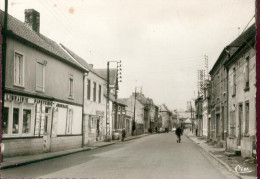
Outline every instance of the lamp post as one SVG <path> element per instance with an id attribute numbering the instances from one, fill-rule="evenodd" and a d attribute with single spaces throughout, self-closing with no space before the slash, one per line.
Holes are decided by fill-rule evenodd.
<path id="1" fill-rule="evenodd" d="M 106 107 L 106 141 L 107 141 L 111 140 L 109 139 L 110 131 L 110 122 L 109 113 L 110 115 L 109 110 L 109 104 L 110 88 L 110 72 L 109 67 L 110 63 L 117 63 L 117 69 L 115 89 L 115 93 L 116 107 L 115 122 L 117 119 L 117 94 L 118 86 L 118 82 L 122 82 L 121 80 L 122 76 L 121 78 L 121 70 L 122 72 L 121 65 L 121 61 L 117 62 L 119 61 L 108 61 L 107 64 L 107 90 Z M 118 78 L 120 78 L 120 81 L 118 81 Z M 119 71 L 120 73 L 118 73 Z M 118 75 L 120 74 L 120 76 Z"/>

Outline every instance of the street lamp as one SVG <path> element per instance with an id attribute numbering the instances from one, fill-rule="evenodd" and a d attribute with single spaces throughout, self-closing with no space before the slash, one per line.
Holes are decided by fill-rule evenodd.
<path id="1" fill-rule="evenodd" d="M 122 67 L 121 62 L 122 61 L 108 61 L 107 64 L 107 91 L 106 108 L 106 141 L 108 141 L 110 140 L 108 136 L 109 136 L 110 132 L 109 130 L 110 128 L 109 110 L 109 102 L 110 88 L 109 83 L 110 85 L 110 78 L 109 80 L 110 76 L 109 65 L 111 63 L 117 63 L 117 71 L 116 76 L 115 93 L 116 110 L 115 119 L 116 122 L 117 118 L 117 114 L 118 110 L 117 103 L 117 94 L 118 86 L 118 82 L 122 82 L 122 78 L 121 73 L 122 75 L 121 70 L 122 72 L 121 65 Z M 120 81 L 118 81 L 118 78 L 120 78 Z M 119 73 L 120 71 L 120 75 Z"/>

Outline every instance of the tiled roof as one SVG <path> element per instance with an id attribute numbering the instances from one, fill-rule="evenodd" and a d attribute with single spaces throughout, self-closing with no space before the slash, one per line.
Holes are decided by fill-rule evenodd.
<path id="1" fill-rule="evenodd" d="M 117 70 L 118 69 L 112 68 L 108 70 L 110 71 L 109 75 L 109 78 L 110 84 L 115 85 L 116 82 Z M 105 79 L 107 79 L 107 69 L 95 69 L 96 72 Z"/>
<path id="2" fill-rule="evenodd" d="M 122 103 L 123 104 L 127 105 L 128 98 L 121 98 L 117 100 L 119 101 L 118 102 Z"/>
<path id="3" fill-rule="evenodd" d="M 102 76 L 94 69 L 92 65 L 88 64 L 84 59 L 79 56 L 71 50 L 62 44 L 60 44 L 63 49 L 67 51 L 67 53 L 69 53 L 73 58 L 74 59 L 80 64 L 87 69 L 98 76 L 104 79 L 105 81 L 106 79 Z"/>
<path id="4" fill-rule="evenodd" d="M 20 38 L 18 39 L 22 39 L 36 46 L 37 47 L 45 50 L 51 54 L 58 57 L 63 60 L 63 61 L 74 65 L 83 70 L 85 69 L 76 63 L 69 55 L 65 53 L 57 43 L 43 35 L 34 31 L 26 24 L 15 18 L 10 15 L 8 15 L 7 34 L 7 35 L 15 37 L 16 36 Z M 1 9 L 0 12 L 0 23 L 3 28 L 4 20 L 4 13 Z"/>

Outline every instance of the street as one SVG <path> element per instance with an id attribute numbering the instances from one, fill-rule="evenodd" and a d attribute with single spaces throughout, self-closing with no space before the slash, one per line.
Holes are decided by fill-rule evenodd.
<path id="1" fill-rule="evenodd" d="M 114 145 L 85 152 L 82 152 L 58 158 L 9 169 L 3 169 L 1 172 L 1 178 L 13 178 L 20 177 L 43 178 L 125 178 L 214 178 L 218 179 L 227 178 L 235 178 L 234 176 L 207 154 L 202 151 L 199 146 L 183 135 L 181 143 L 176 142 L 177 138 L 173 132 L 168 133 L 154 134 L 138 139 L 124 142 L 120 142 Z M 186 133 L 190 131 L 185 131 Z"/>

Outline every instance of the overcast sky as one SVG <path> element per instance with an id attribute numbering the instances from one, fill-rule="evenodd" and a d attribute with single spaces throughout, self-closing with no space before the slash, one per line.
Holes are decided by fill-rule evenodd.
<path id="1" fill-rule="evenodd" d="M 134 90 L 135 86 L 142 87 L 145 96 L 152 98 L 157 105 L 164 103 L 171 109 L 180 108 L 186 109 L 186 103 L 194 97 L 194 91 L 197 91 L 197 70 L 204 67 L 204 55 L 209 56 L 209 70 L 211 69 L 223 48 L 236 38 L 240 32 L 241 33 L 255 13 L 255 0 L 217 0 L 213 1 L 205 0 L 9 0 L 9 14 L 24 22 L 24 9 L 33 8 L 40 13 L 40 32 L 50 38 L 68 47 L 97 68 L 106 68 L 106 62 L 109 60 L 122 60 L 122 67 L 123 81 L 120 85 L 119 97 L 128 97 Z M 0 0 L 0 6 L 3 11 L 4 0 Z"/>

